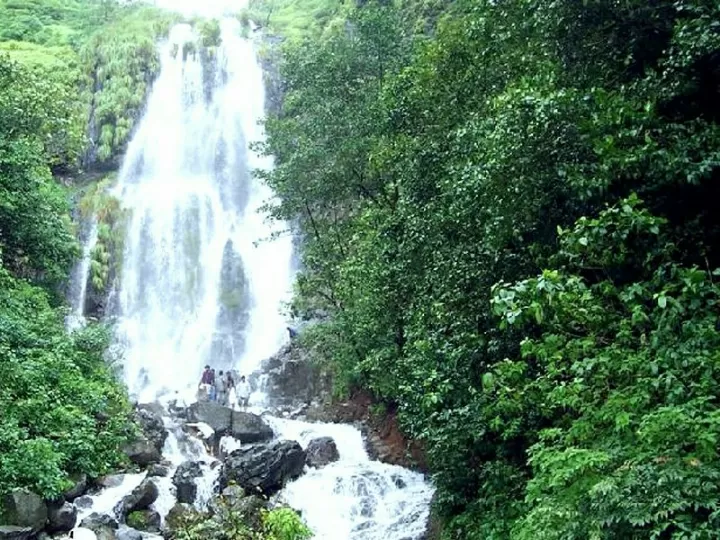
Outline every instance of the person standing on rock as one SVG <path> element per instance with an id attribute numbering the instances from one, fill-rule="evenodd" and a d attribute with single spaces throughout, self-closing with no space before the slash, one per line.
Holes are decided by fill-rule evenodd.
<path id="1" fill-rule="evenodd" d="M 212 372 L 209 365 L 206 365 L 201 377 L 201 380 L 198 389 L 198 401 L 205 401 L 212 398 L 212 387 L 214 380 Z"/>
<path id="2" fill-rule="evenodd" d="M 217 401 L 216 380 L 215 368 L 211 368 L 210 371 L 211 374 L 210 379 L 211 380 L 210 385 L 210 401 Z"/>
<path id="3" fill-rule="evenodd" d="M 227 381 L 222 370 L 218 374 L 218 378 L 215 385 L 216 390 L 217 394 L 217 400 L 219 404 L 223 406 L 227 406 L 228 400 L 228 394 Z"/>
<path id="4" fill-rule="evenodd" d="M 239 381 L 236 387 L 236 392 L 238 400 L 238 404 L 243 408 L 247 407 L 249 403 L 250 392 L 250 387 L 246 380 L 245 376 L 241 376 Z"/>

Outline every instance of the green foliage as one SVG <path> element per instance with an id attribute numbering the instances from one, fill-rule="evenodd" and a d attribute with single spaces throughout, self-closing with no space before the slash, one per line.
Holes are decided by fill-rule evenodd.
<path id="1" fill-rule="evenodd" d="M 128 141 L 135 123 L 139 120 L 142 109 L 151 84 L 160 69 L 157 45 L 158 38 L 167 33 L 172 23 L 178 20 L 177 16 L 149 7 L 140 6 L 125 10 L 91 36 L 80 50 L 80 58 L 88 91 L 91 98 L 91 122 L 95 129 L 91 146 L 100 162 L 107 162 L 119 156 Z"/>
<path id="2" fill-rule="evenodd" d="M 151 83 L 159 69 L 156 42 L 179 17 L 141 3 L 121 4 L 114 0 L 1 0 L 0 5 L 0 20 L 4 21 L 0 34 L 0 50 L 8 53 L 11 58 L 40 70 L 42 77 L 62 82 L 64 87 L 53 94 L 72 103 L 74 142 L 52 165 L 70 169 L 77 168 L 82 158 L 83 164 L 112 165 L 124 148 L 133 127 L 139 116 Z"/>
<path id="3" fill-rule="evenodd" d="M 433 5 L 368 3 L 346 10 L 345 18 L 284 47 L 280 66 L 286 93 L 281 113 L 268 119 L 265 152 L 276 156 L 276 169 L 263 175 L 282 200 L 270 208 L 277 218 L 296 223 L 303 237 L 302 268 L 295 287 L 294 313 L 319 320 L 302 337 L 320 359 L 333 367 L 341 392 L 358 385 L 370 389 L 380 401 L 399 406 L 400 418 L 409 434 L 425 442 L 447 538 L 710 538 L 717 529 L 717 437 L 713 404 L 717 402 L 717 290 L 711 270 L 720 266 L 720 222 L 714 201 L 720 200 L 720 117 L 716 111 L 720 68 L 719 5 L 705 0 L 497 2 L 487 0 Z"/>
<path id="4" fill-rule="evenodd" d="M 47 498 L 55 497 L 70 486 L 69 475 L 83 472 L 94 478 L 104 474 L 121 464 L 123 458 L 120 449 L 130 433 L 130 406 L 124 390 L 102 357 L 110 337 L 109 329 L 99 326 L 90 326 L 69 336 L 64 331 L 62 313 L 49 305 L 47 294 L 39 289 L 13 277 L 0 266 L 0 408 L 3 412 L 0 422 L 0 491 L 5 492 L 17 488 L 28 488 Z"/>
<path id="5" fill-rule="evenodd" d="M 97 225 L 97 241 L 91 252 L 90 273 L 89 280 L 96 292 L 107 292 L 112 282 L 119 278 L 121 268 L 125 234 L 128 217 L 128 210 L 122 208 L 120 200 L 108 191 L 116 179 L 112 175 L 100 181 L 91 184 L 80 199 L 79 208 L 84 218 L 95 220 Z"/>
<path id="6" fill-rule="evenodd" d="M 240 14 L 241 21 L 247 20 L 259 25 L 272 34 L 292 40 L 297 40 L 309 35 L 316 35 L 322 32 L 342 11 L 342 3 L 337 0 L 250 0 L 248 8 Z"/>
<path id="7" fill-rule="evenodd" d="M 52 80 L 40 77 L 37 73 L 10 60 L 5 56 L 0 56 L 0 245 L 6 266 L 20 275 L 53 285 L 65 277 L 69 264 L 77 252 L 68 217 L 68 206 L 63 189 L 52 180 L 48 165 L 72 137 L 72 113 L 65 98 L 67 89 Z"/>
<path id="8" fill-rule="evenodd" d="M 289 508 L 278 508 L 271 510 L 262 510 L 258 520 L 252 505 L 236 507 L 222 496 L 212 503 L 212 515 L 191 511 L 183 513 L 173 525 L 172 538 L 176 540 L 306 540 L 312 539 L 312 534 L 300 517 L 295 511 Z"/>
<path id="9" fill-rule="evenodd" d="M 265 533 L 264 537 L 268 540 L 306 540 L 312 538 L 312 533 L 304 523 L 298 514 L 290 508 L 278 508 L 264 512 L 262 519 Z"/>
<path id="10" fill-rule="evenodd" d="M 198 24 L 198 30 L 201 40 L 202 47 L 216 47 L 220 45 L 221 41 L 221 30 L 219 22 L 217 19 L 211 19 L 209 20 L 201 20 Z"/>

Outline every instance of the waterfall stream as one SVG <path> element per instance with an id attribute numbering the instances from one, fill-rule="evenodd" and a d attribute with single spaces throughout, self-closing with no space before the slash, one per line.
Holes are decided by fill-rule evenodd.
<path id="1" fill-rule="evenodd" d="M 221 20 L 221 44 L 214 50 L 203 48 L 194 29 L 185 23 L 174 27 L 162 49 L 162 67 L 149 98 L 146 112 L 129 146 L 115 192 L 130 213 L 118 296 L 117 343 L 124 355 L 124 377 L 132 396 L 140 402 L 166 402 L 174 397 L 192 403 L 204 364 L 249 375 L 259 368 L 260 362 L 277 351 L 286 338 L 282 305 L 289 297 L 292 281 L 292 240 L 282 224 L 270 223 L 259 210 L 274 194 L 249 171 L 273 165 L 250 149 L 250 143 L 263 139 L 259 121 L 264 113 L 263 77 L 252 41 L 242 38 L 238 19 Z M 277 436 L 297 440 L 304 447 L 313 436 L 330 435 L 336 440 L 341 460 L 320 470 L 311 470 L 286 487 L 280 498 L 301 512 L 318 539 L 347 540 L 395 540 L 420 538 L 424 532 L 432 489 L 419 473 L 369 460 L 359 431 L 352 426 L 307 423 L 267 417 Z M 185 459 L 212 461 L 200 445 L 182 447 L 171 428 L 164 454 L 174 468 Z M 92 511 L 104 510 L 142 480 L 142 476 L 128 475 L 121 486 L 95 496 Z M 170 481 L 163 478 L 155 508 L 164 516 L 175 502 Z M 209 493 L 216 473 L 208 465 L 200 491 Z"/>

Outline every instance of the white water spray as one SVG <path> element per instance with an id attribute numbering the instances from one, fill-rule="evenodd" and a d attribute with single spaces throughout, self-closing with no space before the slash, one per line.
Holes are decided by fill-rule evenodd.
<path id="1" fill-rule="evenodd" d="M 284 337 L 284 321 L 280 309 L 290 290 L 292 243 L 288 235 L 266 242 L 274 230 L 258 209 L 273 196 L 267 187 L 250 175 L 250 170 L 271 165 L 249 149 L 249 144 L 263 139 L 259 122 L 264 110 L 262 75 L 252 43 L 240 37 L 240 26 L 237 20 L 223 20 L 220 45 L 215 52 L 200 48 L 198 37 L 189 25 L 175 26 L 163 51 L 161 72 L 150 97 L 146 114 L 130 145 L 120 176 L 118 192 L 132 214 L 127 234 L 120 294 L 121 315 L 118 335 L 125 351 L 125 375 L 130 391 L 143 402 L 176 391 L 192 394 L 204 365 L 250 373 L 280 346 Z"/>
<path id="2" fill-rule="evenodd" d="M 341 459 L 320 469 L 312 469 L 284 489 L 281 498 L 300 512 L 314 532 L 316 540 L 404 540 L 420 538 L 425 532 L 433 489 L 420 473 L 370 460 L 365 450 L 361 434 L 357 429 L 348 425 L 310 423 L 267 417 L 268 422 L 281 437 L 296 440 L 304 447 L 314 438 L 328 435 L 336 442 Z"/>

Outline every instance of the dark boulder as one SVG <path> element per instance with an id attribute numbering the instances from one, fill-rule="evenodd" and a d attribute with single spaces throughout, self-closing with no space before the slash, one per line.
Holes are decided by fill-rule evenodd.
<path id="1" fill-rule="evenodd" d="M 47 505 L 43 499 L 35 493 L 25 490 L 15 490 L 5 495 L 0 505 L 0 518 L 2 518 L 3 525 L 10 525 L 20 527 L 29 527 L 34 531 L 39 531 L 43 529 L 47 521 L 48 513 Z"/>
<path id="2" fill-rule="evenodd" d="M 162 454 L 152 442 L 146 438 L 142 437 L 125 446 L 124 451 L 132 463 L 136 464 L 143 467 L 159 462 L 162 458 Z"/>
<path id="3" fill-rule="evenodd" d="M 170 472 L 170 466 L 160 463 L 156 463 L 149 466 L 147 472 L 147 477 L 167 477 Z"/>
<path id="4" fill-rule="evenodd" d="M 137 409 L 135 415 L 136 420 L 140 426 L 146 438 L 161 452 L 168 434 L 163 422 L 162 415 L 164 411 L 160 405 L 156 404 L 140 404 Z"/>
<path id="5" fill-rule="evenodd" d="M 63 495 L 66 501 L 71 502 L 80 497 L 87 491 L 88 485 L 88 480 L 86 474 L 83 473 L 81 474 L 70 475 L 70 480 L 74 483 L 73 487 L 66 491 Z"/>
<path id="6" fill-rule="evenodd" d="M 177 498 L 177 502 L 190 504 L 194 503 L 197 495 L 197 486 L 195 479 L 202 476 L 202 471 L 199 462 L 183 462 L 177 469 L 172 479 L 173 483 L 176 487 Z"/>
<path id="7" fill-rule="evenodd" d="M 339 454 L 335 441 L 330 437 L 320 437 L 310 441 L 306 450 L 307 455 L 306 460 L 306 464 L 311 467 L 320 468 L 338 460 Z"/>
<path id="8" fill-rule="evenodd" d="M 293 407 L 330 396 L 332 385 L 330 376 L 322 371 L 320 367 L 311 360 L 311 355 L 303 348 L 295 343 L 283 347 L 274 355 L 263 362 L 260 370 L 267 375 L 265 392 L 272 397 L 271 402 L 273 406 L 285 405 Z"/>
<path id="9" fill-rule="evenodd" d="M 162 457 L 162 450 L 168 434 L 163 422 L 161 414 L 162 410 L 151 404 L 139 405 L 135 412 L 135 420 L 141 428 L 143 434 L 126 446 L 124 450 L 130 461 L 143 467 L 161 461 Z"/>
<path id="10" fill-rule="evenodd" d="M 232 410 L 217 403 L 206 401 L 202 401 L 192 404 L 188 409 L 188 419 L 191 423 L 202 422 L 210 426 L 219 437 L 229 433 L 232 425 Z"/>
<path id="11" fill-rule="evenodd" d="M 127 517 L 127 525 L 134 529 L 146 532 L 156 533 L 160 531 L 161 521 L 161 515 L 155 510 L 146 509 L 144 510 L 139 510 L 131 512 Z"/>
<path id="12" fill-rule="evenodd" d="M 75 526 L 77 521 L 77 508 L 71 503 L 63 501 L 52 502 L 48 504 L 48 523 L 46 530 L 50 533 L 71 531 Z"/>
<path id="13" fill-rule="evenodd" d="M 32 527 L 8 526 L 2 525 L 0 528 L 0 540 L 30 540 L 36 537 Z"/>
<path id="14" fill-rule="evenodd" d="M 221 490 L 233 482 L 243 488 L 249 493 L 256 493 L 260 492 L 266 495 L 272 495 L 281 489 L 287 481 L 299 477 L 303 472 L 306 454 L 297 442 L 293 441 L 282 440 L 272 442 L 267 445 L 256 445 L 245 448 L 241 448 L 230 453 L 223 464 L 219 479 Z"/>
<path id="15" fill-rule="evenodd" d="M 242 443 L 254 443 L 267 441 L 272 439 L 274 435 L 273 431 L 260 416 L 250 413 L 239 411 L 233 411 L 231 421 L 231 430 L 230 434 Z"/>
<path id="16" fill-rule="evenodd" d="M 122 499 L 116 508 L 117 514 L 125 516 L 134 511 L 145 510 L 158 499 L 159 493 L 157 485 L 150 479 L 145 479 L 129 494 Z"/>

